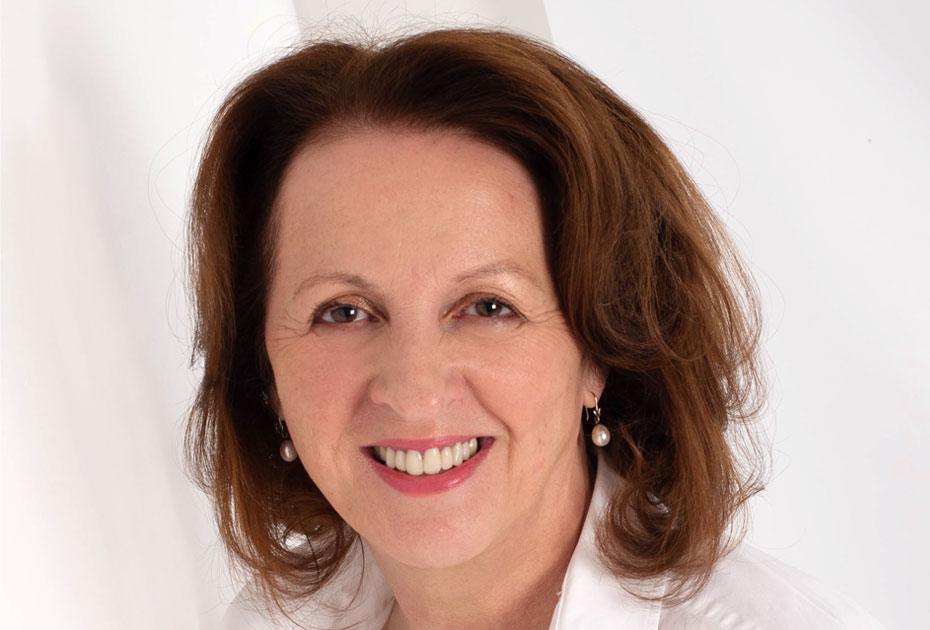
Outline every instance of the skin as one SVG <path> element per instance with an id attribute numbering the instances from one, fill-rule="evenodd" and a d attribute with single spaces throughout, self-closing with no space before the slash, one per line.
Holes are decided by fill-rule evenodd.
<path id="1" fill-rule="evenodd" d="M 603 388 L 603 376 L 584 359 L 564 320 L 546 263 L 540 202 L 529 173 L 514 158 L 494 147 L 450 130 L 430 133 L 367 128 L 309 144 L 296 154 L 286 173 L 277 203 L 279 238 L 266 319 L 266 344 L 275 379 L 275 403 L 286 422 L 304 468 L 337 511 L 368 543 L 397 599 L 386 628 L 548 627 L 567 564 L 579 535 L 591 487 L 581 435 L 580 412 Z M 494 438 L 470 479 L 444 493 L 409 497 L 383 482 L 366 447 L 390 439 L 422 439 L 464 435 Z"/>

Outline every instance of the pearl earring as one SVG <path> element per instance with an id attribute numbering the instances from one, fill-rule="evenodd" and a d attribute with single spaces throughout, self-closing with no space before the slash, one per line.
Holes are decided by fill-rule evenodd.
<path id="1" fill-rule="evenodd" d="M 591 432 L 591 437 L 592 443 L 599 447 L 604 447 L 610 442 L 611 436 L 609 429 L 605 425 L 601 423 L 601 410 L 598 404 L 598 399 L 595 395 L 595 401 L 592 413 L 595 424 Z M 587 416 L 587 408 L 585 410 Z"/>
<path id="2" fill-rule="evenodd" d="M 279 451 L 280 456 L 285 462 L 290 463 L 294 462 L 297 458 L 297 452 L 292 440 L 290 438 L 286 427 L 282 418 L 278 418 L 278 426 L 279 434 L 284 438 L 281 444 Z"/>
<path id="3" fill-rule="evenodd" d="M 297 458 L 297 454 L 296 449 L 288 433 L 284 420 L 279 416 L 277 425 L 278 433 L 282 438 L 282 442 L 280 446 L 279 453 L 281 459 L 288 463 L 294 462 Z M 266 407 L 273 411 L 270 400 L 266 392 L 262 391 L 261 398 Z"/>

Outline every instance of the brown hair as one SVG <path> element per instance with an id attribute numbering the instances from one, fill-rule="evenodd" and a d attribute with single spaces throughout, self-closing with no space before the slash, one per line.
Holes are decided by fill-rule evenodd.
<path id="1" fill-rule="evenodd" d="M 608 372 L 602 402 L 604 420 L 615 437 L 603 454 L 627 482 L 598 528 L 598 545 L 604 564 L 625 581 L 670 575 L 669 601 L 694 594 L 733 539 L 728 530 L 741 505 L 759 488 L 757 459 L 739 458 L 734 438 L 751 436 L 748 423 L 759 410 L 758 313 L 751 280 L 732 250 L 720 222 L 663 141 L 633 109 L 585 70 L 545 45 L 506 32 L 445 29 L 378 45 L 325 42 L 305 46 L 250 76 L 229 95 L 213 123 L 193 192 L 190 231 L 192 292 L 196 313 L 194 357 L 203 361 L 203 376 L 187 429 L 188 454 L 197 480 L 213 498 L 221 536 L 232 555 L 250 569 L 273 599 L 312 593 L 336 573 L 356 537 L 300 467 L 280 460 L 276 416 L 262 400 L 272 381 L 263 336 L 266 295 L 274 251 L 273 205 L 286 167 L 297 149 L 317 135 L 354 127 L 385 126 L 463 131 L 510 152 L 529 169 L 541 193 L 552 274 L 566 319 L 582 351 Z"/>

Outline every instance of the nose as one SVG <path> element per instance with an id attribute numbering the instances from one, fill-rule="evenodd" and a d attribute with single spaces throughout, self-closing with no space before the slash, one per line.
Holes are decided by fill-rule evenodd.
<path id="1" fill-rule="evenodd" d="M 416 331 L 394 336 L 384 344 L 377 358 L 376 373 L 370 384 L 370 398 L 375 404 L 389 408 L 402 420 L 413 422 L 435 421 L 454 395 L 453 368 L 441 335 L 422 331 Z"/>

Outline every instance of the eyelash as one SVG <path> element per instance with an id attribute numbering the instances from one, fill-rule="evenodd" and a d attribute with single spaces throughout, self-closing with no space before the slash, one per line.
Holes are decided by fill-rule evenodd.
<path id="1" fill-rule="evenodd" d="M 339 325 L 356 323 L 376 318 L 371 312 L 373 309 L 356 302 L 342 301 L 337 300 L 325 303 L 316 309 L 311 319 L 312 325 L 320 324 Z M 346 322 L 326 321 L 324 317 L 335 310 L 344 308 L 354 309 L 366 315 L 366 317 Z"/>
<path id="2" fill-rule="evenodd" d="M 499 319 L 517 315 L 516 309 L 515 309 L 508 303 L 502 299 L 496 296 L 484 296 L 476 300 L 470 301 L 467 305 L 466 310 L 470 309 L 475 306 L 482 303 L 494 303 L 505 309 L 509 310 L 510 314 L 498 314 L 495 316 L 487 316 L 487 317 L 476 314 L 474 316 L 484 319 Z"/>
<path id="3" fill-rule="evenodd" d="M 361 304 L 357 302 L 336 300 L 325 303 L 317 308 L 312 315 L 311 324 L 340 325 L 354 324 L 366 321 L 378 321 L 378 316 L 373 313 L 373 308 Z M 510 313 L 502 313 L 495 316 L 482 316 L 477 314 L 468 316 L 489 320 L 498 320 L 513 317 L 523 318 L 516 308 L 499 296 L 488 294 L 479 297 L 468 302 L 463 311 L 482 303 L 496 303 L 503 309 L 507 309 Z M 365 317 L 346 322 L 327 321 L 324 317 L 334 311 L 343 308 L 355 309 L 365 314 Z"/>

